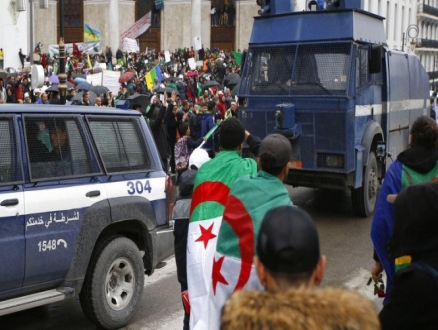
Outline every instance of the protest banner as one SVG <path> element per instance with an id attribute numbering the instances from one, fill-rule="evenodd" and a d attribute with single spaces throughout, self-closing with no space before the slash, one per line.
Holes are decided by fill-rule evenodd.
<path id="1" fill-rule="evenodd" d="M 120 38 L 122 45 L 124 39 L 127 38 L 135 39 L 136 38 L 145 32 L 151 25 L 151 12 L 148 12 L 146 15 L 141 18 L 126 30 L 122 33 Z"/>
<path id="2" fill-rule="evenodd" d="M 93 42 L 75 43 L 75 44 L 80 52 L 82 53 L 89 54 L 99 54 L 102 52 L 101 45 L 101 41 L 95 41 L 97 42 Z M 51 57 L 55 56 L 59 56 L 59 45 L 49 45 L 49 53 Z M 74 48 L 73 47 L 73 43 L 68 43 L 70 44 L 65 44 L 65 51 L 66 55 L 72 55 L 73 53 Z"/>

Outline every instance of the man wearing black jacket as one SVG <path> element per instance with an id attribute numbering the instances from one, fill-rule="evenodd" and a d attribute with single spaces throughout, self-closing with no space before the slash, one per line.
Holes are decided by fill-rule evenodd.
<path id="1" fill-rule="evenodd" d="M 163 104 L 159 105 L 154 105 L 154 108 L 150 110 L 151 115 L 149 125 L 160 155 L 162 162 L 163 168 L 166 173 L 168 172 L 168 164 L 171 152 L 167 137 L 167 132 L 166 125 L 164 122 L 164 120 L 166 113 L 167 97 L 165 92 L 164 100 Z M 167 111 L 172 111 L 170 107 Z M 169 107 L 171 106 L 169 103 Z"/>
<path id="2" fill-rule="evenodd" d="M 438 204 L 438 184 L 435 176 L 431 182 L 415 184 L 404 189 L 397 195 L 388 195 L 387 201 L 394 204 L 394 226 L 391 239 L 387 247 L 388 257 L 397 265 L 388 299 L 379 315 L 383 330 L 390 329 L 436 329 L 438 324 L 438 228 L 437 224 Z"/>

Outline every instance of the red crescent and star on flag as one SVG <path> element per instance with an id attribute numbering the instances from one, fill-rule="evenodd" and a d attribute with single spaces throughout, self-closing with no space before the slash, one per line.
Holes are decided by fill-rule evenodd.
<path id="1" fill-rule="evenodd" d="M 195 190 L 192 199 L 190 215 L 197 206 L 205 202 L 215 202 L 219 203 L 225 207 L 228 198 L 228 205 L 223 216 L 223 221 L 227 221 L 239 238 L 239 247 L 242 264 L 238 281 L 233 291 L 234 292 L 241 289 L 247 282 L 250 276 L 254 251 L 254 232 L 252 219 L 240 199 L 232 195 L 228 196 L 230 188 L 222 182 L 212 182 L 208 181 L 200 184 Z M 212 277 L 214 294 L 216 294 L 216 288 L 218 283 L 228 285 L 228 283 L 220 271 L 225 257 L 223 256 L 217 260 L 213 259 L 213 268 Z M 205 250 L 207 248 L 208 242 L 217 236 L 212 232 L 214 224 L 213 222 L 207 229 L 199 223 L 201 234 L 194 242 L 203 242 Z M 215 191 L 214 197 L 210 194 L 204 194 L 204 191 Z"/>

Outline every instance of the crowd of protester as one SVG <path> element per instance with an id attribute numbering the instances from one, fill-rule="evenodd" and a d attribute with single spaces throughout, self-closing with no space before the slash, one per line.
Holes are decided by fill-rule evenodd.
<path id="1" fill-rule="evenodd" d="M 378 287 L 382 283 L 381 274 L 385 270 L 387 282 L 383 309 L 378 313 L 370 301 L 354 292 L 330 288 L 316 289 L 323 280 L 327 260 L 320 250 L 318 232 L 310 215 L 293 204 L 282 183 L 287 175 L 292 152 L 290 142 L 282 135 L 272 134 L 261 140 L 246 130 L 237 118 L 238 101 L 226 79 L 227 75 L 240 74 L 240 68 L 231 52 L 187 49 L 174 51 L 166 63 L 164 53 L 151 51 L 146 53 L 125 53 L 118 49 L 114 57 L 108 47 L 102 55 L 94 56 L 82 55 L 68 58 L 66 66 L 70 86 L 67 98 L 71 100 L 77 90 L 76 76 L 100 71 L 99 62 L 120 73 L 132 72 L 132 78 L 121 84 L 119 94 L 103 93 L 92 102 L 88 91 L 83 89 L 79 105 L 112 106 L 136 94 L 147 95 L 151 102 L 145 107 L 135 103 L 131 107 L 142 112 L 150 126 L 165 170 L 178 175 L 179 194 L 174 207 L 175 231 L 175 254 L 185 316 L 183 329 L 345 329 L 435 329 L 438 322 L 438 251 L 436 218 L 438 190 L 438 127 L 434 119 L 424 116 L 415 119 L 410 134 L 410 148 L 399 154 L 388 170 L 380 192 L 370 234 L 375 250 L 372 278 Z M 27 73 L 21 72 L 0 80 L 0 103 L 59 104 L 59 92 L 46 93 L 41 89 L 32 90 Z M 57 74 L 57 58 L 43 60 L 47 83 L 52 75 Z M 157 65 L 162 75 L 148 88 L 144 77 Z M 244 142 L 258 160 L 240 157 Z M 203 64 L 194 68 L 189 66 L 190 57 Z"/>

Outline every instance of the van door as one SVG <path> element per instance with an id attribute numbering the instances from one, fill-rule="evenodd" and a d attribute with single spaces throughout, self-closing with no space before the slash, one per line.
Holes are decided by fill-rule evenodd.
<path id="1" fill-rule="evenodd" d="M 26 249 L 26 268 L 24 286 L 51 281 L 62 280 L 70 267 L 79 232 L 86 212 L 89 206 L 106 198 L 105 190 L 102 183 L 96 178 L 101 172 L 96 162 L 92 145 L 89 141 L 80 116 L 64 116 L 60 115 L 44 116 L 33 116 L 29 115 L 24 118 L 26 140 L 28 152 L 29 173 L 31 184 L 26 184 L 24 190 L 26 218 L 26 222 L 34 225 L 25 227 Z"/>
<path id="2" fill-rule="evenodd" d="M 0 258 L 1 262 L 0 273 L 0 292 L 3 291 L 21 287 L 23 282 L 24 274 L 25 247 L 24 234 L 24 200 L 22 182 L 23 184 L 23 174 L 21 158 L 21 148 L 19 143 L 17 126 L 12 116 L 1 116 L 0 119 Z"/>

